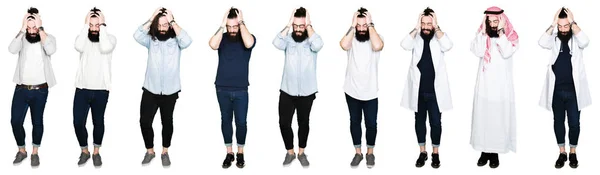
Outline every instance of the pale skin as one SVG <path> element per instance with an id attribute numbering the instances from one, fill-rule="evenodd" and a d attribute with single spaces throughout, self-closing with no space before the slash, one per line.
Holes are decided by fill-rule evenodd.
<path id="1" fill-rule="evenodd" d="M 355 35 L 356 31 L 369 31 L 369 37 L 371 42 L 372 50 L 375 51 L 380 51 L 384 48 L 384 44 L 379 35 L 375 29 L 375 27 L 370 25 L 372 21 L 372 20 L 371 16 L 369 12 L 365 12 L 364 17 L 358 17 L 359 13 L 360 12 L 355 12 L 353 18 L 352 25 L 346 34 L 342 39 L 340 42 L 340 45 L 344 51 L 346 51 L 350 49 L 352 44 L 352 39 Z"/>
<path id="2" fill-rule="evenodd" d="M 546 31 L 549 35 L 551 35 L 554 29 L 558 26 L 559 33 L 560 32 L 566 32 L 570 29 L 572 30 L 574 35 L 578 34 L 581 30 L 578 26 L 577 24 L 573 23 L 574 21 L 574 17 L 572 11 L 567 8 L 565 9 L 567 14 L 567 18 L 565 19 L 561 19 L 558 17 L 560 12 L 561 12 L 562 8 L 558 10 L 554 16 L 554 20 L 552 24 Z M 560 153 L 566 153 L 566 149 L 564 145 L 559 148 Z M 571 147 L 570 149 L 570 153 L 576 153 L 576 147 Z"/>
<path id="3" fill-rule="evenodd" d="M 415 38 L 417 34 L 418 33 L 423 29 L 427 29 L 435 31 L 435 35 L 437 39 L 441 39 L 444 35 L 444 33 L 439 27 L 437 21 L 437 17 L 435 13 L 431 13 L 430 15 L 425 16 L 422 12 L 419 16 L 418 20 L 417 25 L 410 33 L 411 37 Z M 430 32 L 426 30 L 422 33 L 429 34 L 429 33 Z"/>
<path id="4" fill-rule="evenodd" d="M 97 17 L 90 17 L 92 16 L 92 12 L 90 11 L 86 16 L 85 20 L 85 24 L 88 24 L 90 28 L 90 30 L 99 32 L 100 28 L 100 25 L 105 22 L 105 20 L 104 15 L 100 12 L 96 12 L 98 13 Z M 95 155 L 99 154 L 99 147 L 94 147 L 94 149 L 93 154 Z M 86 148 L 87 149 L 82 149 L 82 152 L 88 154 L 90 153 L 88 149 Z"/>
<path id="5" fill-rule="evenodd" d="M 291 15 L 289 23 L 286 26 L 280 33 L 281 36 L 286 36 L 290 28 L 293 28 L 293 30 L 300 31 L 302 32 L 307 31 L 308 35 L 308 37 L 310 37 L 314 34 L 314 30 L 312 27 L 310 19 L 310 15 L 307 11 L 306 13 L 306 17 L 294 17 L 294 13 L 297 11 L 295 9 Z M 303 149 L 301 149 L 300 153 L 303 153 Z M 293 34 L 299 35 L 301 35 L 297 33 Z M 292 152 L 293 154 L 293 149 Z"/>
<path id="6" fill-rule="evenodd" d="M 223 34 L 222 36 L 221 34 L 223 30 L 223 29 L 227 29 L 228 32 L 235 32 L 239 30 L 240 33 L 238 33 L 235 35 L 241 34 L 244 45 L 247 49 L 252 47 L 254 43 L 254 39 L 243 21 L 243 16 L 241 10 L 240 11 L 239 8 L 237 13 L 236 11 L 237 17 L 233 19 L 228 19 L 227 17 L 229 13 L 229 10 L 226 12 L 223 18 L 223 22 L 220 27 L 217 31 L 211 38 L 209 41 L 209 45 L 213 50 L 217 50 L 222 39 Z"/>
<path id="7" fill-rule="evenodd" d="M 167 11 L 167 15 L 159 18 L 159 22 L 158 29 L 161 31 L 167 31 L 171 26 L 174 30 L 176 35 L 179 35 L 180 31 L 181 33 L 181 28 L 176 22 L 170 23 L 174 19 L 173 14 L 170 10 L 165 10 Z M 144 24 L 144 28 L 147 30 L 149 30 L 153 19 L 161 12 L 162 7 L 158 8 L 157 8 L 150 19 L 145 23 Z M 163 33 L 165 32 L 160 32 Z"/>
<path id="8" fill-rule="evenodd" d="M 171 27 L 173 28 L 177 36 L 178 35 L 179 35 L 181 31 L 181 27 L 175 22 L 174 22 L 170 24 L 170 21 L 173 21 L 173 13 L 169 10 L 167 10 L 167 15 L 159 18 L 159 23 L 158 27 L 159 31 L 166 31 Z M 150 19 L 145 23 L 144 24 L 144 29 L 149 30 L 153 19 L 161 12 L 162 6 L 161 8 L 157 8 Z M 150 154 L 155 154 L 154 148 L 150 148 L 146 151 Z M 163 148 L 162 150 L 162 154 L 166 154 L 168 152 L 168 148 Z M 160 33 L 164 33 L 166 32 L 162 32 Z"/>
<path id="9" fill-rule="evenodd" d="M 42 23 L 41 16 L 38 14 L 33 14 L 26 13 L 23 20 L 23 25 L 20 31 L 20 33 L 21 31 L 24 35 L 26 31 L 33 34 L 38 33 L 41 39 L 41 44 L 45 44 L 45 39 L 46 41 L 47 36 L 46 32 L 42 30 L 39 30 L 39 27 L 42 27 Z M 36 18 L 34 19 L 27 19 L 28 16 L 33 16 Z M 16 36 L 20 36 L 20 34 Z M 33 150 L 37 150 L 37 147 L 36 149 Z"/>
<path id="10" fill-rule="evenodd" d="M 581 30 L 577 24 L 573 23 L 574 22 L 574 18 L 572 12 L 567 8 L 566 7 L 567 18 L 563 19 L 558 18 L 560 11 L 561 13 L 562 8 L 558 10 L 554 16 L 554 20 L 551 26 L 546 30 L 547 34 L 551 35 L 554 29 L 558 26 L 559 33 L 560 32 L 566 32 L 570 29 L 572 30 L 574 35 L 578 34 Z M 573 148 L 571 150 L 574 154 L 575 149 Z M 561 148 L 561 151 L 564 152 L 564 148 L 565 147 Z"/>
<path id="11" fill-rule="evenodd" d="M 38 33 L 41 39 L 41 44 L 44 44 L 47 37 L 47 35 L 44 30 L 39 30 L 39 27 L 42 27 L 42 23 L 41 16 L 37 14 L 33 14 L 34 18 L 35 16 L 35 20 L 33 19 L 27 19 L 27 17 L 33 15 L 28 13 L 24 15 L 23 21 L 23 25 L 20 31 L 20 33 L 17 37 L 21 35 L 21 32 L 24 36 L 25 32 L 34 33 Z M 38 154 L 38 147 L 33 146 L 32 150 L 32 154 Z M 26 153 L 26 149 L 24 148 L 19 148 L 19 152 Z"/>
<path id="12" fill-rule="evenodd" d="M 491 27 L 497 27 L 498 31 L 498 33 L 500 36 L 504 35 L 504 31 L 500 29 L 502 29 L 505 27 L 506 21 L 507 20 L 503 19 L 501 15 L 490 15 L 488 21 Z M 482 31 L 485 33 L 486 30 L 485 19 L 484 20 L 482 23 L 482 24 L 484 27 Z"/>
<path id="13" fill-rule="evenodd" d="M 286 36 L 289 30 L 292 26 L 294 30 L 300 31 L 302 32 L 307 31 L 308 35 L 308 37 L 311 37 L 314 33 L 314 31 L 311 25 L 310 16 L 308 12 L 306 12 L 306 17 L 302 17 L 300 18 L 294 17 L 294 12 L 295 14 L 296 10 L 295 8 L 292 13 L 289 21 L 285 28 L 280 32 L 280 35 L 284 37 Z M 300 155 L 304 154 L 304 148 L 299 148 L 298 155 Z M 289 155 L 295 154 L 295 153 L 294 149 L 291 149 L 287 150 Z M 293 34 L 295 35 L 299 35 L 301 34 L 295 33 Z"/>

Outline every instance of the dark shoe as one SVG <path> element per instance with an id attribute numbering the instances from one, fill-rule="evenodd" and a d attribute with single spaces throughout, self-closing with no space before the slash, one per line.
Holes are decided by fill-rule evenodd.
<path id="1" fill-rule="evenodd" d="M 99 167 L 102 166 L 102 160 L 100 154 L 96 154 L 92 155 L 93 164 L 95 167 Z"/>
<path id="2" fill-rule="evenodd" d="M 228 168 L 232 165 L 232 161 L 233 162 L 235 158 L 234 159 L 234 154 L 232 153 L 228 153 L 226 156 L 225 160 L 223 161 L 222 168 Z"/>
<path id="3" fill-rule="evenodd" d="M 577 158 L 576 153 L 570 153 L 569 156 L 569 166 L 572 168 L 577 168 L 578 166 L 578 162 Z"/>
<path id="4" fill-rule="evenodd" d="M 40 161 L 39 156 L 38 154 L 32 154 L 31 157 L 31 166 L 34 167 L 38 167 L 40 165 Z"/>
<path id="5" fill-rule="evenodd" d="M 482 152 L 480 157 L 477 163 L 477 166 L 481 167 L 486 165 L 489 160 L 489 153 L 486 153 Z"/>
<path id="6" fill-rule="evenodd" d="M 499 165 L 499 158 L 497 153 L 490 153 L 490 160 L 489 164 L 490 168 L 497 168 Z"/>
<path id="7" fill-rule="evenodd" d="M 80 166 L 84 165 L 91 157 L 90 153 L 81 152 L 78 163 L 79 167 Z"/>
<path id="8" fill-rule="evenodd" d="M 564 166 L 566 161 L 567 161 L 567 153 L 560 153 L 558 159 L 557 159 L 555 164 L 555 168 L 559 169 L 563 167 Z"/>
<path id="9" fill-rule="evenodd" d="M 434 153 L 430 156 L 432 156 L 432 161 L 431 166 L 436 169 L 440 167 L 439 153 L 438 155 L 438 153 Z"/>
<path id="10" fill-rule="evenodd" d="M 416 162 L 415 166 L 419 168 L 424 166 L 425 165 L 425 161 L 429 159 L 428 158 L 427 152 L 421 152 L 419 155 L 419 156 Z"/>
<path id="11" fill-rule="evenodd" d="M 27 152 L 20 152 L 19 150 L 15 156 L 15 158 L 13 162 L 13 164 L 18 164 L 22 162 L 26 157 L 27 159 Z"/>
<path id="12" fill-rule="evenodd" d="M 239 168 L 244 168 L 245 164 L 244 155 L 243 153 L 237 153 L 236 160 L 236 166 Z"/>

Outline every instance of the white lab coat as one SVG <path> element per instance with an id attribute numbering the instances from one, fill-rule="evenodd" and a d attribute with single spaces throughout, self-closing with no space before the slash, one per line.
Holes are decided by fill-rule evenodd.
<path id="1" fill-rule="evenodd" d="M 490 62 L 486 64 L 483 58 L 486 48 L 486 43 L 487 35 L 482 32 L 478 32 L 471 44 L 471 52 L 480 59 L 477 78 L 474 92 L 474 96 L 472 116 L 472 123 L 470 143 L 475 150 L 483 152 L 501 153 L 506 153 L 510 151 L 516 152 L 516 119 L 515 98 L 513 80 L 513 54 L 518 50 L 518 45 L 513 46 L 506 35 L 491 39 L 491 47 L 489 51 L 491 56 Z M 485 64 L 485 71 L 482 70 Z"/>
<path id="2" fill-rule="evenodd" d="M 443 36 L 440 40 L 435 35 L 431 40 L 429 44 L 435 73 L 434 87 L 439 109 L 442 113 L 453 108 L 444 57 L 444 53 L 450 50 L 454 45 L 445 32 Z M 401 47 L 405 50 L 412 51 L 412 60 L 409 69 L 407 78 L 404 89 L 403 96 L 401 100 L 401 106 L 415 112 L 418 112 L 418 97 L 421 73 L 417 65 L 420 61 L 423 50 L 424 41 L 418 33 L 414 39 L 409 33 L 404 38 L 401 43 Z"/>
<path id="3" fill-rule="evenodd" d="M 582 51 L 589 45 L 589 37 L 582 31 L 581 31 L 571 39 L 568 44 L 571 51 L 571 58 L 573 78 L 577 98 L 577 102 L 579 110 L 589 106 L 592 102 L 583 60 Z M 547 66 L 547 70 L 546 79 L 544 84 L 539 102 L 539 105 L 551 111 L 552 109 L 552 104 L 555 82 L 555 76 L 552 69 L 552 66 L 556 61 L 561 48 L 561 41 L 557 38 L 557 34 L 555 33 L 551 35 L 544 33 L 539 40 L 539 45 L 543 48 L 549 50 L 553 50 Z"/>

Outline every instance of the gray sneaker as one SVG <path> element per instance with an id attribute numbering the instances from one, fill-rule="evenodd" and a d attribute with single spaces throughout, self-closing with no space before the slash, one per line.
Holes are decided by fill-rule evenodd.
<path id="1" fill-rule="evenodd" d="M 358 166 L 363 159 L 363 155 L 358 153 L 357 152 L 352 160 L 351 165 L 353 167 L 354 167 Z"/>
<path id="2" fill-rule="evenodd" d="M 27 159 L 27 153 L 25 152 L 20 152 L 19 150 L 15 156 L 15 158 L 13 162 L 13 164 L 17 164 L 22 162 L 26 157 Z"/>
<path id="3" fill-rule="evenodd" d="M 89 152 L 87 153 L 81 152 L 78 163 L 77 164 L 81 166 L 82 165 L 86 163 L 90 158 L 90 154 Z"/>
<path id="4" fill-rule="evenodd" d="M 372 168 L 375 164 L 375 156 L 372 154 L 367 154 L 366 157 L 366 163 L 368 168 Z"/>
<path id="5" fill-rule="evenodd" d="M 165 166 L 170 166 L 171 164 L 171 163 L 168 153 L 163 153 L 165 154 L 161 154 L 162 165 Z"/>
<path id="6" fill-rule="evenodd" d="M 40 165 L 39 155 L 37 154 L 32 154 L 31 157 L 31 166 L 36 167 Z"/>
<path id="7" fill-rule="evenodd" d="M 144 158 L 142 162 L 142 164 L 149 164 L 154 157 L 155 159 L 155 153 L 151 153 L 153 154 L 146 152 Z"/>
<path id="8" fill-rule="evenodd" d="M 93 162 L 94 166 L 98 167 L 102 165 L 102 162 L 100 154 L 94 154 L 92 157 Z"/>
<path id="9" fill-rule="evenodd" d="M 307 161 L 307 156 L 304 152 L 303 154 L 298 154 L 298 159 L 302 166 L 304 167 L 308 167 L 310 164 L 308 160 Z"/>
<path id="10" fill-rule="evenodd" d="M 293 154 L 286 153 L 286 154 L 283 164 L 285 166 L 290 165 L 295 158 L 297 157 L 295 156 L 297 155 Z"/>

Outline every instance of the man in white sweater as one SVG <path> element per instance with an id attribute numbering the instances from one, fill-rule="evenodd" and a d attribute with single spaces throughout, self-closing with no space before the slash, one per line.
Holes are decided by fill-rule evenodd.
<path id="1" fill-rule="evenodd" d="M 41 143 L 44 129 L 43 120 L 44 110 L 48 95 L 48 89 L 52 87 L 56 84 L 50 60 L 50 56 L 56 52 L 56 41 L 54 37 L 46 32 L 42 26 L 42 21 L 40 17 L 38 9 L 31 7 L 24 16 L 22 27 L 20 31 L 10 44 L 9 49 L 10 53 L 19 55 L 13 81 L 16 85 L 13 97 L 11 111 L 11 123 L 14 136 L 19 150 L 16 155 L 13 164 L 21 163 L 27 156 L 25 145 L 25 138 L 26 134 L 23 126 L 28 108 L 30 110 L 32 125 L 32 141 L 33 149 L 31 155 L 31 166 L 39 166 L 40 163 L 38 153 L 38 149 Z"/>
<path id="2" fill-rule="evenodd" d="M 79 66 L 77 72 L 75 82 L 76 90 L 73 105 L 73 122 L 76 135 L 82 151 L 79 158 L 78 165 L 82 165 L 92 158 L 94 166 L 101 166 L 102 162 L 99 152 L 104 133 L 104 116 L 111 87 L 111 65 L 112 53 L 116 45 L 116 37 L 107 32 L 104 15 L 100 10 L 95 7 L 87 13 L 83 28 L 75 41 L 75 48 L 80 54 Z M 88 147 L 88 133 L 86 127 L 87 117 L 91 107 L 93 126 L 93 137 L 94 151 L 91 157 Z"/>

